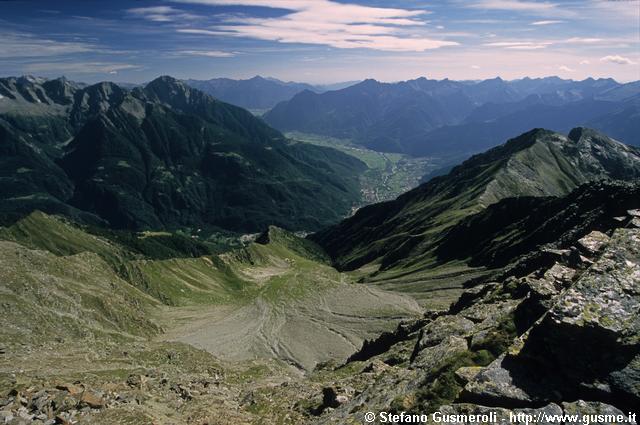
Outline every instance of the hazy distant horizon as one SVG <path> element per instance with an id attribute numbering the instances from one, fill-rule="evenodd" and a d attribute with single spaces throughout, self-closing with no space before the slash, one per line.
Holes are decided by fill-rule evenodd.
<path id="1" fill-rule="evenodd" d="M 358 80 L 344 81 L 339 80 L 337 81 L 312 82 L 299 79 L 288 80 L 284 80 L 274 76 L 254 75 L 250 77 L 240 78 L 225 76 L 216 76 L 208 78 L 178 78 L 172 75 L 166 74 L 160 74 L 147 80 L 139 82 L 125 81 L 109 78 L 93 81 L 87 81 L 71 78 L 65 75 L 47 77 L 39 75 L 29 74 L 21 75 L 8 75 L 0 76 L 0 78 L 15 78 L 26 77 L 41 78 L 49 80 L 61 78 L 65 78 L 76 83 L 91 85 L 102 82 L 110 82 L 121 85 L 143 85 L 148 83 L 159 77 L 168 76 L 181 80 L 197 80 L 204 81 L 218 79 L 241 80 L 249 80 L 258 77 L 265 79 L 265 80 L 274 79 L 284 83 L 306 84 L 319 87 L 346 84 L 350 83 L 354 85 L 367 80 L 374 80 L 381 83 L 388 84 L 400 83 L 425 78 L 429 80 L 433 80 L 442 81 L 446 80 L 458 82 L 467 82 L 472 83 L 500 78 L 506 82 L 522 80 L 527 78 L 532 79 L 559 78 L 566 81 L 584 81 L 590 78 L 594 80 L 604 79 L 612 79 L 618 83 L 623 84 L 640 82 L 640 78 L 635 80 L 623 81 L 618 80 L 612 77 L 588 77 L 581 79 L 575 79 L 565 78 L 555 75 L 551 75 L 539 77 L 531 77 L 527 76 L 520 78 L 508 79 L 498 76 L 480 79 L 468 79 L 462 80 L 450 78 L 430 78 L 427 76 L 419 76 L 411 79 L 386 81 L 377 79 L 370 77 Z"/>

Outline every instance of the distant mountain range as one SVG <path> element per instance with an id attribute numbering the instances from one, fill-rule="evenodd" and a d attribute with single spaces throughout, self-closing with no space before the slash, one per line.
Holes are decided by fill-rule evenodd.
<path id="1" fill-rule="evenodd" d="M 265 110 L 273 107 L 280 102 L 288 100 L 297 94 L 305 90 L 320 93 L 330 90 L 336 90 L 344 88 L 358 82 L 349 82 L 326 85 L 313 85 L 302 83 L 281 81 L 277 79 L 256 76 L 250 79 L 240 80 L 225 78 L 216 78 L 208 80 L 195 80 L 191 79 L 183 81 L 188 85 L 204 92 L 220 100 L 251 110 Z"/>
<path id="2" fill-rule="evenodd" d="M 105 221 L 115 228 L 140 229 L 177 229 L 220 228 L 243 232 L 257 232 L 272 224 L 296 230 L 316 230 L 342 218 L 360 198 L 358 177 L 367 167 L 359 160 L 332 149 L 292 142 L 245 110 L 219 101 L 170 77 L 161 77 L 142 87 L 126 90 L 113 83 L 101 83 L 84 87 L 64 79 L 47 80 L 23 77 L 0 79 L 0 214 L 6 217 L 18 217 L 36 209 L 51 213 L 61 213 L 88 221 Z"/>
<path id="3" fill-rule="evenodd" d="M 279 104 L 263 117 L 269 124 L 282 131 L 297 131 L 347 139 L 377 151 L 406 153 L 416 156 L 464 156 L 496 146 L 504 139 L 536 127 L 565 132 L 576 126 L 587 126 L 600 130 L 625 143 L 640 145 L 640 82 L 621 84 L 611 79 L 564 80 L 557 77 L 508 81 L 498 78 L 480 81 L 429 80 L 425 78 L 396 83 L 383 83 L 373 80 L 367 80 L 345 89 L 318 94 L 307 89 L 290 100 Z"/>
<path id="4" fill-rule="evenodd" d="M 243 109 L 218 100 L 169 76 L 129 90 L 110 82 L 87 86 L 62 79 L 50 80 L 22 77 L 0 79 L 0 177 L 2 181 L 0 215 L 13 218 L 37 209 L 129 229 L 226 229 L 241 232 L 256 232 L 272 224 L 295 230 L 316 231 L 341 219 L 360 201 L 360 177 L 367 165 L 337 150 L 287 140 L 283 135 Z M 436 81 L 423 79 L 387 85 L 368 80 L 345 89 L 318 94 L 306 90 L 273 109 L 265 118 L 271 124 L 280 113 L 295 107 L 296 123 L 311 125 L 301 130 L 318 133 L 342 130 L 337 136 L 351 138 L 380 151 L 392 146 L 415 155 L 460 156 L 486 148 L 542 121 L 554 130 L 570 122 L 585 121 L 598 128 L 608 128 L 615 139 L 633 142 L 638 136 L 639 83 L 619 84 L 610 79 L 575 82 L 553 78 L 505 81 L 498 79 L 475 82 Z M 578 184 L 627 169 L 620 152 L 636 157 L 638 152 L 612 141 L 598 145 L 580 143 L 576 152 L 571 143 L 559 144 L 535 161 L 556 167 L 539 174 L 546 179 L 559 177 L 560 181 L 544 181 L 536 196 L 565 194 Z M 504 179 L 517 181 L 520 193 L 501 195 L 503 180 L 492 183 L 480 202 L 470 201 L 470 211 L 509 196 L 531 195 L 524 162 L 518 174 Z M 366 255 L 340 254 L 339 264 L 361 264 L 375 250 L 368 246 Z M 530 137 L 554 140 L 582 140 L 574 130 L 568 139 L 561 135 Z M 567 155 L 572 152 L 594 159 L 578 163 Z M 332 240 L 337 241 L 359 228 L 357 222 Z M 268 79 L 254 78 L 253 83 L 285 84 Z M 460 183 L 460 196 L 468 196 L 467 183 Z M 603 136 L 589 136 L 588 140 L 610 140 Z M 413 191 L 393 202 L 403 202 Z M 593 156 L 601 148 L 605 157 Z M 385 240 L 385 250 L 395 247 Z M 351 245 L 344 240 L 340 251 Z"/>
<path id="5" fill-rule="evenodd" d="M 446 176 L 437 177 L 392 201 L 368 206 L 361 209 L 352 217 L 310 237 L 325 248 L 339 269 L 352 270 L 370 263 L 379 265 L 382 270 L 397 268 L 407 271 L 433 267 L 443 261 L 482 258 L 481 264 L 492 267 L 503 266 L 517 254 L 521 254 L 541 243 L 536 237 L 556 238 L 565 225 L 576 226 L 577 211 L 553 224 L 554 230 L 535 231 L 542 217 L 554 218 L 553 208 L 540 207 L 543 198 L 564 197 L 581 185 L 603 180 L 636 181 L 640 178 L 640 149 L 625 145 L 593 130 L 576 127 L 567 137 L 547 130 L 537 129 L 528 132 L 482 154 L 474 156 L 455 168 Z M 530 222 L 514 224 L 510 232 L 503 232 L 503 225 L 529 217 Z M 557 210 L 563 210 L 568 206 L 564 205 Z"/>

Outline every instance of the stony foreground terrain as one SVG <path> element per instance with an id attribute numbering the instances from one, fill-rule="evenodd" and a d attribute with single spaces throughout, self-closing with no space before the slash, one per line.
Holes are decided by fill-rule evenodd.
<path id="1" fill-rule="evenodd" d="M 92 331 L 81 339 L 66 337 L 24 339 L 23 343 L 3 344 L 0 356 L 0 422 L 11 424 L 111 424 L 362 423 L 366 412 L 467 414 L 493 412 L 503 417 L 513 413 L 550 414 L 627 414 L 640 404 L 640 325 L 637 314 L 640 307 L 640 211 L 616 219 L 620 226 L 608 235 L 595 230 L 562 250 L 549 244 L 466 291 L 447 311 L 429 311 L 421 319 L 404 321 L 396 330 L 371 339 L 345 363 L 325 362 L 306 372 L 286 358 L 248 357 L 228 362 L 206 352 L 225 349 L 205 340 L 197 341 L 198 332 L 205 332 L 204 317 L 198 314 L 200 322 L 166 306 L 159 310 L 165 319 L 152 315 L 148 324 L 140 323 L 144 331 L 158 336 L 133 338 L 113 332 L 109 338 Z M 248 341 L 240 337 L 235 346 L 229 338 L 223 345 L 241 351 Z M 265 275 L 265 267 L 246 268 L 244 272 Z M 46 329 L 63 316 L 38 324 Z M 192 326 L 197 331 L 180 335 L 179 330 Z M 20 257 L 32 255 L 13 244 Z M 166 340 L 183 339 L 193 345 Z M 222 323 L 211 318 L 214 329 Z M 192 347 L 202 344 L 206 351 Z M 160 331 L 155 326 L 170 326 Z"/>
<path id="2" fill-rule="evenodd" d="M 610 237 L 595 230 L 569 249 L 543 251 L 548 263 L 539 268 L 540 257 L 531 256 L 496 280 L 479 285 L 465 292 L 449 310 L 400 327 L 393 335 L 370 345 L 353 357 L 371 362 L 364 370 L 377 370 L 377 376 L 371 379 L 365 390 L 319 418 L 321 423 L 349 422 L 358 423 L 367 411 L 473 413 L 494 411 L 503 416 L 511 412 L 544 412 L 551 414 L 578 412 L 583 414 L 602 413 L 628 414 L 640 407 L 640 325 L 637 312 L 640 307 L 640 232 L 637 218 L 621 218 L 635 228 L 620 228 Z"/>

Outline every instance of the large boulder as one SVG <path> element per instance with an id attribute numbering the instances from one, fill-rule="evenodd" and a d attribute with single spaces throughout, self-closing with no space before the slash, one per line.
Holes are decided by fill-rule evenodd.
<path id="1" fill-rule="evenodd" d="M 640 231 L 636 229 L 618 229 L 609 241 L 603 237 L 597 238 L 607 244 L 596 247 L 602 254 L 591 267 L 582 274 L 572 286 L 557 297 L 552 308 L 514 345 L 505 358 L 497 360 L 468 383 L 463 394 L 468 401 L 487 402 L 497 406 L 514 407 L 581 398 L 609 402 L 624 409 L 640 405 L 640 293 Z"/>

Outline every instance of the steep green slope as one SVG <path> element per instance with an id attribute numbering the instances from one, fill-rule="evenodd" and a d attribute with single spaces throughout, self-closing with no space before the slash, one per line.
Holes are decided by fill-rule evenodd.
<path id="1" fill-rule="evenodd" d="M 312 239 L 321 244 L 330 254 L 339 268 L 355 269 L 373 261 L 384 268 L 408 266 L 420 269 L 436 263 L 431 252 L 449 229 L 463 219 L 505 198 L 528 196 L 563 196 L 581 184 L 603 179 L 631 180 L 640 177 L 640 155 L 637 149 L 624 145 L 594 131 L 579 128 L 573 130 L 568 137 L 545 130 L 533 130 L 485 153 L 473 157 L 454 169 L 446 176 L 438 177 L 392 201 L 363 208 L 352 217 L 333 227 L 313 235 Z"/>
<path id="2" fill-rule="evenodd" d="M 205 242 L 178 234 L 165 232 L 147 232 L 135 233 L 124 231 L 116 231 L 100 227 L 80 225 L 61 216 L 48 215 L 40 211 L 36 211 L 6 227 L 0 227 L 0 239 L 12 241 L 33 249 L 46 250 L 56 255 L 72 255 L 84 252 L 90 252 L 98 254 L 110 264 L 117 265 L 126 260 L 144 258 L 159 259 L 198 257 L 220 251 L 220 247 L 216 244 Z"/>
<path id="3" fill-rule="evenodd" d="M 116 244 L 106 239 L 85 232 L 72 224 L 60 218 L 47 215 L 39 211 L 35 212 L 5 228 L 0 227 L 0 239 L 13 241 L 32 249 L 45 250 L 59 256 L 78 254 L 84 252 L 90 252 L 98 254 L 108 260 L 116 261 L 125 258 L 128 252 Z"/>
<path id="4" fill-rule="evenodd" d="M 358 176 L 367 168 L 360 161 L 332 149 L 291 142 L 243 109 L 220 102 L 169 77 L 160 77 L 143 88 L 127 91 L 109 82 L 82 88 L 63 80 L 41 82 L 27 79 L 2 79 L 0 86 L 5 94 L 0 104 L 0 177 L 3 181 L 1 214 L 7 219 L 14 220 L 35 209 L 67 215 L 97 224 L 104 220 L 113 227 L 129 229 L 182 229 L 193 231 L 201 228 L 208 232 L 220 228 L 243 232 L 256 232 L 271 224 L 297 230 L 314 230 L 342 218 L 360 198 Z"/>
<path id="5" fill-rule="evenodd" d="M 463 220 L 447 232 L 435 251 L 438 261 L 443 263 L 458 260 L 465 260 L 472 266 L 494 268 L 506 266 L 515 259 L 544 245 L 551 243 L 564 248 L 566 244 L 579 239 L 590 231 L 608 232 L 620 225 L 627 211 L 640 207 L 640 183 L 610 182 L 595 182 L 583 185 L 566 196 L 558 197 L 521 197 L 504 199 Z M 540 261 L 549 261 L 548 257 Z"/>
<path id="6" fill-rule="evenodd" d="M 22 247 L 39 251 L 46 251 L 59 257 L 68 257 L 90 255 L 101 258 L 120 278 L 164 304 L 172 305 L 193 302 L 213 302 L 222 296 L 220 291 L 229 288 L 233 290 L 242 289 L 241 280 L 233 271 L 212 253 L 211 246 L 184 236 L 163 232 L 155 232 L 131 233 L 123 231 L 114 231 L 88 226 L 82 226 L 59 216 L 53 216 L 37 211 L 7 227 L 0 227 L 0 240 L 14 242 Z M 40 270 L 46 275 L 46 270 Z"/>
<path id="7" fill-rule="evenodd" d="M 123 265 L 121 272 L 129 282 L 144 292 L 150 295 L 166 305 L 177 306 L 199 304 L 219 304 L 241 302 L 248 294 L 243 292 L 249 285 L 221 260 L 216 257 L 201 257 L 199 258 L 177 258 L 161 260 L 152 260 L 144 259 L 130 261 Z"/>
<path id="8" fill-rule="evenodd" d="M 159 333 L 159 327 L 146 316 L 158 303 L 118 277 L 111 267 L 98 255 L 90 252 L 62 257 L 55 256 L 47 251 L 32 250 L 13 242 L 0 241 L 0 291 L 3 305 L 2 324 L 0 328 L 0 340 L 7 343 L 50 341 L 56 338 L 77 340 L 89 338 L 129 338 L 153 335 Z"/>

